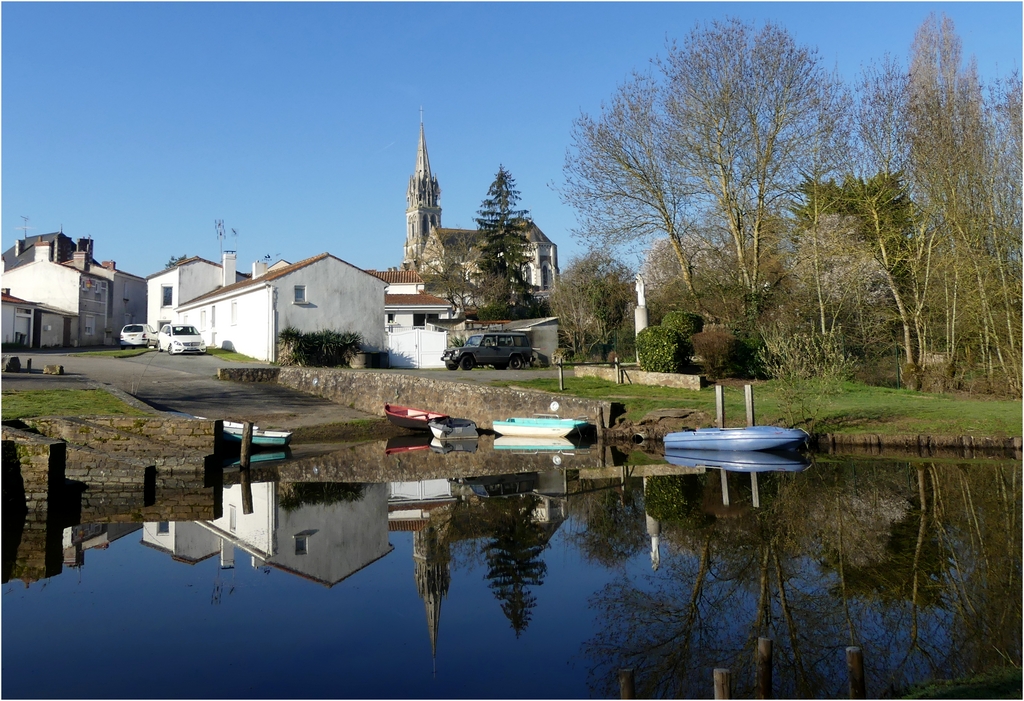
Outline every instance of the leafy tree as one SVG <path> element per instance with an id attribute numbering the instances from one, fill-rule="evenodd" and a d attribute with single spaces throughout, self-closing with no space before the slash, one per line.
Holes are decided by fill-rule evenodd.
<path id="1" fill-rule="evenodd" d="M 172 256 L 165 265 L 165 268 L 171 268 L 176 266 L 183 261 L 188 259 L 189 255 L 184 254 L 180 256 Z"/>
<path id="2" fill-rule="evenodd" d="M 482 235 L 479 264 L 483 285 L 484 302 L 487 306 L 505 304 L 511 306 L 529 303 L 531 296 L 531 285 L 525 278 L 523 269 L 527 259 L 527 244 L 526 235 L 530 223 L 526 210 L 516 209 L 520 196 L 513 178 L 503 166 L 499 166 L 499 170 L 478 213 L 476 222 Z"/>
<path id="3" fill-rule="evenodd" d="M 551 295 L 550 301 L 552 314 L 559 317 L 559 329 L 564 344 L 571 356 L 586 358 L 597 345 L 608 344 L 615 332 L 624 328 L 630 320 L 629 310 L 633 300 L 632 271 L 605 251 L 597 250 L 571 260 Z"/>

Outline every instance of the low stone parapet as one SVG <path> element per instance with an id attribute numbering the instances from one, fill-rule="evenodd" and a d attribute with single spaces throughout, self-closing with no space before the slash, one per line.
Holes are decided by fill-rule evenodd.
<path id="1" fill-rule="evenodd" d="M 622 374 L 622 382 L 629 384 L 635 384 L 671 387 L 680 389 L 699 390 L 709 384 L 702 376 L 674 373 L 665 373 L 645 372 L 634 366 L 620 366 L 619 370 Z M 592 377 L 612 382 L 617 382 L 615 367 L 579 365 L 572 367 L 575 377 Z"/>

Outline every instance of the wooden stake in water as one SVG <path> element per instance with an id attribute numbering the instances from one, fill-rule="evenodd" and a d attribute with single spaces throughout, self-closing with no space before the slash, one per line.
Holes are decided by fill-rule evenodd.
<path id="1" fill-rule="evenodd" d="M 768 699 L 772 698 L 773 674 L 772 666 L 773 660 L 773 640 L 765 638 L 758 638 L 756 663 L 757 665 L 756 676 L 755 699 Z"/>
<path id="2" fill-rule="evenodd" d="M 253 424 L 251 421 L 244 421 L 243 427 L 240 451 L 240 464 L 241 468 L 246 469 L 250 467 L 250 458 L 252 450 Z"/>
<path id="3" fill-rule="evenodd" d="M 730 506 L 729 489 L 727 479 L 727 471 L 723 469 L 720 470 L 721 478 L 722 500 L 723 506 Z"/>
<path id="4" fill-rule="evenodd" d="M 849 697 L 852 699 L 862 699 L 866 698 L 865 682 L 862 651 L 860 647 L 854 646 L 850 646 L 846 648 L 846 657 L 849 679 Z"/>
<path id="5" fill-rule="evenodd" d="M 731 679 L 729 669 L 723 668 L 716 668 L 714 671 L 714 699 L 731 699 Z"/>
<path id="6" fill-rule="evenodd" d="M 620 699 L 635 699 L 634 672 L 634 668 L 627 668 L 625 669 L 620 669 L 618 673 L 619 677 L 620 695 Z"/>

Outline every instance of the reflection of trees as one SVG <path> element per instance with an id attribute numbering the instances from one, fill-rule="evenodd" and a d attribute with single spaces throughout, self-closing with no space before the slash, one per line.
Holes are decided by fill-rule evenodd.
<path id="1" fill-rule="evenodd" d="M 547 543 L 544 529 L 533 522 L 531 516 L 537 502 L 536 496 L 526 495 L 517 498 L 497 499 L 486 502 L 492 527 L 491 540 L 483 546 L 488 567 L 487 577 L 497 599 L 502 602 L 501 607 L 518 637 L 529 624 L 532 610 L 536 604 L 536 598 L 526 587 L 542 585 L 547 566 L 539 557 Z"/>
<path id="2" fill-rule="evenodd" d="M 642 490 L 635 488 L 641 484 L 641 480 L 631 480 L 617 489 L 590 486 L 588 490 L 575 495 L 570 503 L 574 517 L 582 523 L 582 528 L 572 536 L 585 558 L 607 567 L 618 567 L 647 548 L 647 534 L 644 522 L 644 499 Z"/>
<path id="3" fill-rule="evenodd" d="M 760 510 L 739 503 L 745 475 L 730 475 L 731 507 L 722 508 L 719 475 L 675 477 L 647 492 L 648 511 L 657 510 L 668 552 L 660 574 L 631 580 L 624 577 L 592 597 L 600 629 L 584 650 L 590 656 L 594 694 L 613 695 L 616 668 L 635 667 L 638 697 L 703 696 L 709 692 L 713 666 L 730 667 L 736 696 L 752 695 L 754 652 L 758 635 L 775 640 L 775 691 L 778 696 L 842 696 L 845 683 L 844 645 L 857 644 L 865 649 L 869 693 L 881 693 L 939 673 L 946 675 L 976 671 L 1003 660 L 1020 663 L 1020 464 L 898 466 L 876 460 L 832 466 L 820 465 L 800 475 L 762 475 Z"/>

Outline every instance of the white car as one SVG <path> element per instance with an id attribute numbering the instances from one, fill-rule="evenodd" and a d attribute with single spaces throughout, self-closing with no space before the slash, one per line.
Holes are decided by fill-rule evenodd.
<path id="1" fill-rule="evenodd" d="M 148 347 L 157 345 L 157 333 L 154 328 L 146 324 L 130 324 L 123 327 L 120 334 L 120 346 L 122 350 L 129 346 L 135 347 L 139 346 Z"/>
<path id="2" fill-rule="evenodd" d="M 160 352 L 166 351 L 170 354 L 192 353 L 205 354 L 206 350 L 206 345 L 203 339 L 194 326 L 183 324 L 167 324 L 162 327 L 158 336 L 158 348 Z"/>

